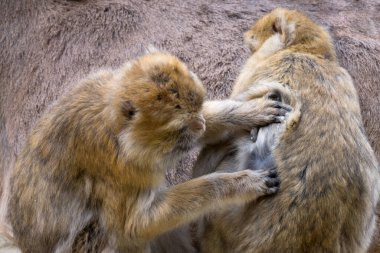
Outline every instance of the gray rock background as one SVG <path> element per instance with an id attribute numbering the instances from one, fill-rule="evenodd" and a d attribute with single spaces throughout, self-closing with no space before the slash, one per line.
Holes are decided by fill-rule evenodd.
<path id="1" fill-rule="evenodd" d="M 242 34 L 260 17 L 274 8 L 283 7 L 300 10 L 317 22 L 327 27 L 333 36 L 341 65 L 349 71 L 353 78 L 360 96 L 364 122 L 368 138 L 380 159 L 380 71 L 380 2 L 367 0 L 306 1 L 294 0 L 277 1 L 273 0 L 265 0 L 218 1 L 214 0 L 186 1 L 152 0 L 148 1 L 118 0 L 43 0 L 0 0 L 0 173 L 3 186 L 7 173 L 12 167 L 29 131 L 44 110 L 64 92 L 74 86 L 78 80 L 102 67 L 117 67 L 125 61 L 140 55 L 149 44 L 162 48 L 180 57 L 198 75 L 207 88 L 208 98 L 223 98 L 227 97 L 240 68 L 249 55 L 248 49 L 244 46 Z M 167 174 L 170 183 L 177 183 L 187 179 L 191 173 L 191 156 Z M 380 241 L 374 240 L 372 252 L 380 252 Z M 12 252 L 3 248 L 0 252 Z"/>

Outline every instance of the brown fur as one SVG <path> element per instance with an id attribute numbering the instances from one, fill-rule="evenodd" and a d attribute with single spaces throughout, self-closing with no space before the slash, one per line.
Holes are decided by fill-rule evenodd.
<path id="1" fill-rule="evenodd" d="M 105 249 L 112 252 L 150 252 L 150 242 L 158 236 L 187 223 L 213 209 L 236 203 L 242 203 L 277 191 L 277 179 L 273 177 L 272 172 L 260 171 L 256 172 L 248 171 L 210 175 L 168 188 L 165 187 L 165 171 L 194 146 L 205 131 L 205 121 L 202 115 L 204 89 L 197 77 L 189 71 L 183 63 L 169 54 L 156 52 L 127 63 L 118 71 L 102 71 L 83 81 L 73 90 L 60 99 L 39 121 L 29 137 L 26 145 L 18 159 L 10 180 L 9 216 L 17 243 L 23 252 L 99 252 Z M 208 112 L 206 119 L 215 117 Z"/>
<path id="2" fill-rule="evenodd" d="M 298 94 L 301 102 L 300 113 L 301 118 L 295 130 L 286 128 L 273 145 L 273 157 L 282 181 L 280 192 L 272 197 L 264 198 L 241 207 L 237 206 L 214 214 L 207 219 L 202 238 L 202 252 L 266 253 L 273 252 L 367 252 L 375 226 L 375 211 L 380 190 L 379 165 L 364 133 L 357 93 L 348 73 L 337 64 L 333 47 L 327 32 L 297 11 L 291 11 L 284 9 L 276 9 L 258 21 L 246 34 L 252 43 L 251 48 L 255 51 L 244 67 L 232 92 L 232 98 L 236 98 L 255 84 L 269 78 L 287 85 Z M 268 54 L 261 58 L 263 51 Z M 205 152 L 214 152 L 211 148 Z M 201 153 L 201 158 L 208 156 Z"/>
<path id="3" fill-rule="evenodd" d="M 341 65 L 349 71 L 358 90 L 365 130 L 379 160 L 380 157 L 380 81 L 379 77 L 380 69 L 380 36 L 378 2 L 370 0 L 302 1 L 255 0 L 254 5 L 251 0 L 217 2 L 208 0 L 201 1 L 155 0 L 151 1 L 115 0 L 84 0 L 80 1 L 50 0 L 45 1 L 25 0 L 11 1 L 0 1 L 1 28 L 0 67 L 0 167 L 2 183 L 7 193 L 7 174 L 11 169 L 25 142 L 27 135 L 49 105 L 61 96 L 62 92 L 71 88 L 77 81 L 91 70 L 104 66 L 113 67 L 118 66 L 126 59 L 131 59 L 140 54 L 142 48 L 152 43 L 173 52 L 191 66 L 205 84 L 208 98 L 225 98 L 229 94 L 240 67 L 248 56 L 249 50 L 244 45 L 241 34 L 256 20 L 265 13 L 276 7 L 286 7 L 301 10 L 313 19 L 327 28 L 333 36 L 338 59 Z M 178 166 L 169 169 L 166 176 L 171 184 L 177 184 L 188 179 L 191 174 L 192 159 L 185 158 Z M 378 245 L 374 244 L 373 252 L 380 252 Z"/>

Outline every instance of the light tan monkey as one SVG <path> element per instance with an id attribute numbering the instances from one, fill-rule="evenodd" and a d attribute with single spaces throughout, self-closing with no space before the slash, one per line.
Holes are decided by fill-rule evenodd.
<path id="1" fill-rule="evenodd" d="M 255 253 L 312 253 L 343 252 L 362 253 L 367 251 L 375 225 L 375 209 L 378 202 L 379 188 L 379 165 L 368 142 L 364 132 L 357 93 L 349 75 L 336 61 L 335 52 L 329 34 L 321 27 L 297 11 L 282 9 L 276 9 L 259 20 L 245 35 L 250 44 L 253 54 L 248 60 L 234 86 L 231 98 L 238 98 L 257 84 L 269 79 L 286 85 L 292 93 L 298 95 L 300 108 L 290 113 L 286 123 L 291 128 L 284 128 L 277 138 L 271 131 L 258 132 L 256 144 L 260 144 L 260 138 L 264 138 L 262 149 L 268 150 L 267 145 L 271 146 L 273 165 L 277 168 L 281 181 L 281 191 L 270 198 L 262 198 L 245 205 L 232 207 L 225 211 L 216 212 L 208 217 L 203 231 L 201 244 L 203 252 Z M 206 166 L 212 154 L 221 168 L 232 159 L 237 159 L 236 154 L 229 156 L 225 147 L 231 143 L 220 143 L 205 148 L 201 153 L 198 165 Z M 259 165 L 264 156 L 251 156 L 251 165 L 254 170 L 257 159 Z M 202 174 L 202 168 L 195 166 L 196 175 Z M 254 153 L 260 152 L 259 145 Z M 289 118 L 298 119 L 293 122 Z"/>
<path id="2" fill-rule="evenodd" d="M 211 210 L 235 203 L 241 203 L 278 191 L 278 180 L 272 171 L 245 171 L 207 175 L 169 188 L 165 187 L 164 177 L 166 169 L 171 166 L 203 137 L 205 144 L 207 139 L 221 138 L 215 129 L 231 128 L 236 131 L 278 121 L 278 117 L 285 113 L 279 102 L 256 101 L 252 103 L 232 102 L 212 102 L 202 110 L 204 89 L 197 77 L 188 70 L 186 66 L 175 57 L 165 53 L 157 52 L 142 57 L 115 71 L 103 71 L 82 81 L 77 87 L 59 100 L 41 119 L 31 133 L 11 175 L 11 190 L 8 213 L 16 241 L 22 251 L 27 253 L 56 252 L 141 252 L 150 252 L 150 245 L 158 247 L 159 242 L 153 243 L 156 238 L 201 216 Z M 245 126 L 240 126 L 242 116 L 245 116 Z M 206 124 L 210 131 L 203 136 Z M 218 111 L 222 105 L 229 111 Z M 218 105 L 218 110 L 212 107 Z"/>

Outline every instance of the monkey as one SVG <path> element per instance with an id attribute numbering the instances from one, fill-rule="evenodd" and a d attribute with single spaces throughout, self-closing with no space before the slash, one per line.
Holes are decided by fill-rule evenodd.
<path id="1" fill-rule="evenodd" d="M 204 103 L 205 90 L 199 78 L 186 67 L 177 57 L 165 52 L 152 52 L 126 63 L 117 70 L 102 70 L 84 79 L 73 89 L 61 97 L 39 120 L 31 132 L 11 174 L 8 213 L 16 244 L 26 253 L 45 252 L 154 252 L 159 243 L 155 240 L 215 209 L 256 199 L 261 196 L 277 193 L 279 186 L 278 176 L 273 170 L 243 171 L 207 175 L 170 187 L 165 185 L 165 171 L 196 145 L 218 138 L 222 139 L 237 132 L 275 122 L 285 114 L 286 109 L 280 102 L 258 99 L 250 102 L 232 101 L 212 101 Z M 216 131 L 228 127 L 229 131 Z"/>
<path id="2" fill-rule="evenodd" d="M 252 88 L 266 80 L 283 84 L 297 97 L 299 108 L 295 108 L 286 118 L 279 133 L 258 130 L 257 140 L 263 137 L 264 143 L 254 143 L 258 149 L 253 149 L 245 166 L 260 166 L 260 160 L 266 157 L 257 153 L 267 150 L 267 146 L 272 146 L 269 167 L 275 166 L 281 181 L 281 190 L 269 198 L 263 197 L 242 205 L 236 205 L 205 215 L 203 227 L 200 231 L 202 252 L 213 253 L 242 253 L 302 252 L 315 253 L 320 252 L 363 253 L 368 249 L 375 226 L 375 211 L 379 195 L 379 164 L 368 141 L 364 130 L 357 93 L 352 80 L 347 71 L 339 66 L 332 40 L 326 30 L 298 11 L 279 8 L 275 9 L 258 20 L 244 36 L 252 52 L 235 83 L 230 98 L 237 98 Z M 194 175 L 198 176 L 210 172 L 227 169 L 228 165 L 240 158 L 236 154 L 229 154 L 232 140 L 204 146 L 194 167 Z M 217 166 L 212 169 L 205 170 L 199 166 Z M 265 93 L 259 92 L 258 95 L 270 96 Z M 240 136 L 230 137 L 236 141 Z M 236 171 L 236 166 L 228 171 Z"/>

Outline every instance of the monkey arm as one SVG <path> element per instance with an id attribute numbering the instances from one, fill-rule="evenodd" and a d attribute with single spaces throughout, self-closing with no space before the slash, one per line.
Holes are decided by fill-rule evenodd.
<path id="1" fill-rule="evenodd" d="M 217 168 L 220 164 L 225 158 L 228 154 L 236 150 L 234 142 L 227 140 L 228 141 L 218 143 L 214 145 L 209 144 L 204 146 L 201 150 L 193 167 L 193 178 L 198 177 L 215 172 Z"/>
<path id="2" fill-rule="evenodd" d="M 288 107 L 279 102 L 265 99 L 253 99 L 247 102 L 244 102 L 232 100 L 219 100 L 205 102 L 203 108 L 203 112 L 206 122 L 206 132 L 200 140 L 200 144 L 214 144 L 226 139 L 232 134 L 242 130 L 249 131 L 253 128 L 267 125 L 271 123 L 276 123 L 281 122 L 281 116 L 284 116 L 288 109 Z"/>
<path id="3" fill-rule="evenodd" d="M 223 139 L 227 138 L 229 134 L 240 127 L 239 119 L 237 114 L 237 110 L 243 103 L 239 101 L 229 100 L 217 100 L 213 101 L 206 101 L 203 106 L 203 111 L 202 111 L 206 121 L 206 131 L 200 141 L 203 144 L 216 143 Z"/>
<path id="4" fill-rule="evenodd" d="M 242 203 L 255 199 L 263 195 L 273 193 L 277 191 L 279 182 L 272 171 L 254 171 L 247 170 L 231 173 L 215 173 L 200 177 L 172 187 L 157 194 L 154 199 L 149 209 L 141 211 L 141 218 L 135 220 L 135 230 L 139 238 L 150 240 L 158 235 L 185 224 L 219 207 L 224 207 L 231 204 Z"/>

